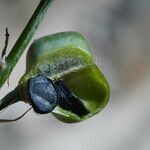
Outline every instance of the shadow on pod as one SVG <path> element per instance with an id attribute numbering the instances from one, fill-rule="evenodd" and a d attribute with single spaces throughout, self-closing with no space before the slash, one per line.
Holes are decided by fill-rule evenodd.
<path id="1" fill-rule="evenodd" d="M 101 72 L 97 66 L 94 61 L 88 45 L 86 41 L 81 34 L 74 32 L 62 32 L 43 37 L 34 41 L 30 47 L 27 56 L 27 65 L 26 72 L 20 80 L 18 86 L 1 100 L 0 110 L 14 103 L 19 101 L 23 101 L 31 105 L 36 113 L 45 114 L 50 112 L 56 117 L 60 120 L 66 122 L 77 122 L 82 121 L 96 114 L 102 110 L 108 102 L 109 96 L 109 86 L 104 76 Z"/>

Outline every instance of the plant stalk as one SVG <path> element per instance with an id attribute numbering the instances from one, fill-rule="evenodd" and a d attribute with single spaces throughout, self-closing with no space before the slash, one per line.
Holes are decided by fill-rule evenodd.
<path id="1" fill-rule="evenodd" d="M 19 59 L 28 45 L 30 41 L 38 27 L 40 22 L 41 22 L 48 8 L 53 1 L 54 0 L 41 0 L 39 4 L 31 18 L 24 29 L 20 36 L 16 42 L 12 49 L 8 55 L 5 59 L 6 66 L 4 67 L 0 67 L 0 88 L 1 88 L 10 75 L 10 74 L 14 68 Z"/>
<path id="2" fill-rule="evenodd" d="M 17 86 L 14 90 L 9 93 L 3 98 L 0 100 L 0 111 L 4 109 L 5 108 L 6 108 L 11 105 L 17 102 L 22 100 L 22 91 L 21 86 Z"/>

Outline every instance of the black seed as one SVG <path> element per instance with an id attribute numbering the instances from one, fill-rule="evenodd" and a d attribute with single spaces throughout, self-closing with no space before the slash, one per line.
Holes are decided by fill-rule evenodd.
<path id="1" fill-rule="evenodd" d="M 31 101 L 31 104 L 35 112 L 43 114 L 51 112 L 56 106 L 58 102 L 58 98 L 56 90 L 55 92 L 54 83 L 52 81 L 45 76 L 44 75 L 40 75 L 33 78 L 32 77 L 29 81 L 28 85 L 28 95 Z"/>
<path id="2" fill-rule="evenodd" d="M 88 114 L 89 112 L 85 106 L 84 105 L 82 101 L 76 97 L 65 83 L 64 81 L 60 80 L 58 81 L 56 81 L 55 84 L 55 88 L 56 88 L 59 99 L 58 104 L 60 107 L 68 111 L 70 111 L 75 114 L 79 116 L 82 116 Z"/>

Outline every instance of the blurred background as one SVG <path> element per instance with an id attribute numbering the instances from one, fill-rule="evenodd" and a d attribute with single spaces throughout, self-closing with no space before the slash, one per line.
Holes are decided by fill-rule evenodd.
<path id="1" fill-rule="evenodd" d="M 22 119 L 14 123 L 0 125 L 0 150 L 49 150 L 47 149 L 63 150 L 146 150 L 150 149 L 150 90 L 150 28 L 150 0 L 73 0 L 55 0 L 52 6 L 49 10 L 34 38 L 35 39 L 39 37 L 57 32 L 72 30 L 77 31 L 83 34 L 89 43 L 97 63 L 105 75 L 111 87 L 111 95 L 109 103 L 103 111 L 97 115 L 83 122 L 75 124 L 66 124 L 59 121 L 50 114 L 44 115 L 38 115 L 31 111 Z M 2 50 L 4 46 L 5 36 L 5 28 L 8 27 L 10 35 L 10 39 L 7 53 L 9 52 L 15 42 L 25 26 L 39 2 L 39 0 L 0 0 L 0 49 Z M 0 99 L 14 88 L 25 71 L 25 63 L 26 51 L 15 68 L 9 79 L 10 87 L 6 83 L 0 92 Z M 0 118 L 14 118 L 26 110 L 29 106 L 23 103 L 19 103 L 0 113 Z"/>

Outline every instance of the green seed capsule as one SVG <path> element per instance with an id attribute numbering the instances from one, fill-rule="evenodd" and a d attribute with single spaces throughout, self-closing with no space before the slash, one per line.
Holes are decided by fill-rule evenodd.
<path id="1" fill-rule="evenodd" d="M 20 81 L 24 88 L 27 89 L 28 80 L 36 76 L 41 73 L 45 75 L 49 78 L 54 81 L 62 79 L 78 99 L 82 100 L 81 101 L 89 112 L 82 116 L 77 115 L 70 111 L 65 110 L 58 105 L 52 112 L 57 118 L 63 121 L 68 122 L 78 122 L 86 119 L 94 115 L 100 111 L 107 104 L 109 96 L 109 87 L 107 82 L 104 76 L 99 69 L 95 63 L 91 54 L 89 47 L 87 43 L 80 33 L 73 32 L 61 32 L 63 33 L 58 33 L 51 35 L 43 37 L 34 41 L 29 50 L 27 56 L 27 68 L 25 74 Z"/>
<path id="2" fill-rule="evenodd" d="M 31 45 L 27 54 L 27 66 L 26 71 L 19 83 L 18 87 L 21 87 L 21 96 L 24 101 L 30 104 L 34 104 L 34 108 L 35 112 L 43 114 L 52 111 L 52 114 L 62 121 L 67 122 L 77 122 L 82 121 L 96 114 L 102 110 L 107 103 L 109 98 L 109 86 L 104 76 L 99 69 L 95 63 L 92 56 L 88 45 L 86 41 L 81 34 L 74 32 L 63 32 L 46 36 L 36 40 Z M 55 97 L 55 100 L 52 98 Z"/>

